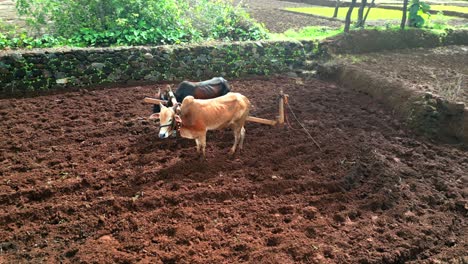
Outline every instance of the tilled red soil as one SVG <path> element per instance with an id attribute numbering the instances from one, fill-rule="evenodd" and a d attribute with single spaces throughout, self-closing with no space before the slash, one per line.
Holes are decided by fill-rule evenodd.
<path id="1" fill-rule="evenodd" d="M 76 92 L 25 99 L 0 100 L 1 135 L 0 142 L 0 263 L 240 263 L 401 263 L 409 261 L 463 259 L 468 251 L 467 238 L 468 153 L 459 147 L 438 144 L 414 136 L 370 98 L 323 81 L 272 78 L 232 81 L 233 89 L 248 96 L 254 105 L 253 115 L 272 118 L 277 112 L 277 95 L 280 88 L 290 95 L 290 104 L 298 117 L 320 145 L 319 150 L 302 130 L 272 128 L 248 122 L 244 152 L 231 159 L 227 153 L 234 139 L 231 132 L 208 132 L 207 161 L 199 161 L 193 140 L 179 139 L 158 140 L 156 125 L 140 118 L 150 115 L 151 106 L 142 102 L 143 96 L 153 94 L 154 86 L 123 88 Z"/>
<path id="2" fill-rule="evenodd" d="M 384 51 L 364 54 L 360 54 L 358 61 L 355 54 L 347 60 L 361 68 L 375 72 L 388 79 L 404 82 L 406 86 L 414 89 L 431 92 L 455 102 L 463 102 L 468 105 L 468 46 L 449 46 L 430 49 L 409 49 L 394 51 Z"/>

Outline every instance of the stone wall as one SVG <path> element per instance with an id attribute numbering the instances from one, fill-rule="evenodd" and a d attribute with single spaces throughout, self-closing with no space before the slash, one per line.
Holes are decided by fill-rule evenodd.
<path id="1" fill-rule="evenodd" d="M 193 80 L 200 80 L 217 76 L 229 78 L 287 72 L 301 67 L 308 57 L 326 54 L 359 53 L 401 48 L 432 47 L 449 44 L 468 45 L 468 31 L 464 30 L 450 32 L 446 35 L 440 35 L 426 31 L 418 30 L 392 31 L 362 30 L 324 40 L 319 46 L 312 41 L 267 41 L 220 43 L 197 45 L 186 45 L 143 47 L 48 49 L 41 49 L 25 51 L 0 51 L 0 97 L 23 95 L 30 93 L 74 87 L 84 87 L 115 83 L 142 82 Z"/>
<path id="2" fill-rule="evenodd" d="M 33 91 L 60 89 L 71 87 L 81 87 L 97 85 L 108 83 L 125 83 L 131 81 L 144 81 L 153 82 L 165 80 L 200 80 L 217 76 L 223 76 L 228 78 L 270 74 L 289 71 L 293 68 L 300 67 L 306 56 L 313 51 L 314 45 L 312 41 L 299 42 L 295 41 L 259 41 L 257 42 L 239 42 L 219 44 L 163 46 L 149 47 L 61 49 L 44 49 L 28 51 L 9 51 L 0 53 L 0 75 L 1 85 L 0 96 L 21 95 Z"/>

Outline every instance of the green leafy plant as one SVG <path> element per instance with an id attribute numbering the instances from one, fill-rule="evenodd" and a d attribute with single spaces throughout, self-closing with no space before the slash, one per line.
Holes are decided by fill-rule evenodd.
<path id="1" fill-rule="evenodd" d="M 178 41 L 186 40 L 187 36 L 185 28 L 189 26 L 188 22 L 181 18 L 181 12 L 182 4 L 178 4 L 176 0 L 160 0 L 156 1 L 146 0 L 88 0 L 80 1 L 68 0 L 56 1 L 34 0 L 17 0 L 17 8 L 19 13 L 30 17 L 28 21 L 31 26 L 37 28 L 43 28 L 55 35 L 70 39 L 70 43 L 84 46 L 106 46 L 120 43 L 129 45 L 174 43 Z"/>
<path id="2" fill-rule="evenodd" d="M 190 21 L 191 24 L 203 39 L 245 40 L 255 40 L 262 39 L 267 37 L 267 32 L 263 25 L 260 24 L 251 19 L 248 13 L 239 6 L 234 6 L 230 0 L 187 0 L 187 4 L 189 8 L 185 9 L 183 17 Z"/>
<path id="3" fill-rule="evenodd" d="M 11 48 L 28 48 L 26 49 L 35 48 L 46 48 L 66 45 L 67 39 L 54 37 L 46 34 L 40 37 L 35 38 L 29 36 L 25 33 L 10 33 L 7 34 L 0 33 L 0 49 Z"/>
<path id="4" fill-rule="evenodd" d="M 448 17 L 445 16 L 442 11 L 439 11 L 435 16 L 431 16 L 431 20 L 429 24 L 428 22 L 428 26 L 430 29 L 437 30 L 444 30 L 449 28 L 453 28 L 449 25 L 448 21 L 449 21 Z"/>
<path id="5" fill-rule="evenodd" d="M 256 23 L 242 8 L 233 5 L 231 0 L 113 0 L 85 0 L 81 1 L 69 0 L 17 0 L 16 5 L 20 14 L 26 16 L 30 27 L 36 29 L 35 35 L 40 37 L 40 32 L 49 32 L 46 43 L 52 43 L 56 45 L 83 46 L 143 45 L 153 45 L 200 41 L 208 39 L 237 40 L 257 40 L 267 37 L 267 32 L 262 25 Z M 45 39 L 31 45 L 21 42 L 17 46 L 16 41 L 8 41 L 15 47 L 23 46 L 34 47 Z M 52 41 L 51 36 L 56 39 L 59 41 Z M 29 38 L 26 42 L 33 42 Z"/>
<path id="6" fill-rule="evenodd" d="M 409 15 L 409 26 L 411 27 L 422 28 L 424 25 L 426 21 L 430 16 L 430 5 L 426 3 L 419 0 L 412 0 L 411 4 L 408 11 Z M 423 18 L 426 17 L 426 19 Z"/>

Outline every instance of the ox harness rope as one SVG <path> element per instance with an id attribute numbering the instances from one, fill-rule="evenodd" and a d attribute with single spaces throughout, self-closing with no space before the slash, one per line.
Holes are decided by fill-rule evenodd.
<path id="1" fill-rule="evenodd" d="M 165 125 L 160 125 L 160 128 L 167 127 L 171 127 L 171 131 L 172 130 L 177 126 L 175 124 L 178 122 L 171 121 L 169 124 Z"/>
<path id="2" fill-rule="evenodd" d="M 170 127 L 171 129 L 171 131 L 180 131 L 181 125 L 182 127 L 182 123 L 177 121 L 175 117 L 174 117 L 169 124 L 164 125 L 160 125 L 160 128 L 166 127 Z M 176 115 L 180 110 L 178 102 L 173 108 Z"/>

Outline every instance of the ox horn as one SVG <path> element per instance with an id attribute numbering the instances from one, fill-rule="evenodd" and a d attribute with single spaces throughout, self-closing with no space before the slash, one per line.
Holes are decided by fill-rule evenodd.
<path id="1" fill-rule="evenodd" d="M 174 108 L 174 113 L 175 111 L 176 115 L 180 115 L 181 113 L 181 108 L 179 103 L 177 104 L 176 104 Z"/>
<path id="2" fill-rule="evenodd" d="M 159 86 L 158 91 L 156 95 L 156 98 L 160 99 L 161 97 L 161 89 Z"/>

